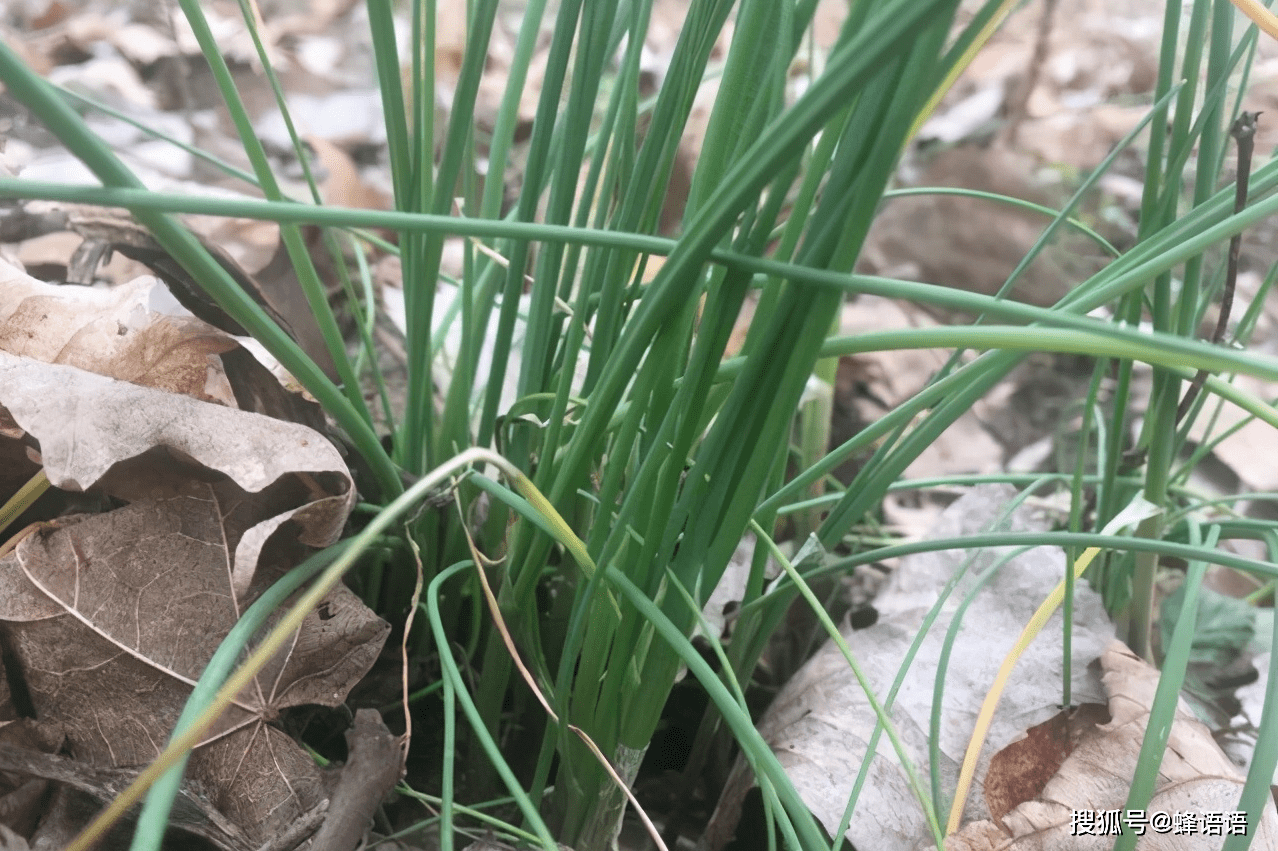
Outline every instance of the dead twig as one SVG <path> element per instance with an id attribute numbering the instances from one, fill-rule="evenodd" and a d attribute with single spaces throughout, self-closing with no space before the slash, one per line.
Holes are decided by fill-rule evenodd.
<path id="1" fill-rule="evenodd" d="M 330 799 L 328 815 L 323 825 L 315 835 L 311 847 L 328 851 L 353 851 L 362 840 L 378 807 L 402 776 L 403 758 L 398 740 L 387 728 L 376 709 L 361 709 L 356 712 L 354 725 L 346 734 L 349 756 L 336 788 Z"/>
<path id="2" fill-rule="evenodd" d="M 1246 207 L 1249 184 L 1249 175 L 1256 128 L 1259 112 L 1242 112 L 1231 127 L 1231 134 L 1237 143 L 1237 172 L 1234 211 L 1236 215 Z M 1212 344 L 1220 344 L 1224 339 L 1232 307 L 1236 283 L 1242 236 L 1241 231 L 1231 239 L 1228 255 L 1226 277 L 1222 293 L 1218 321 L 1211 340 Z M 1186 394 L 1181 401 L 1176 414 L 1176 424 L 1183 419 L 1201 392 L 1208 374 L 1208 370 L 1200 369 L 1195 376 Z"/>

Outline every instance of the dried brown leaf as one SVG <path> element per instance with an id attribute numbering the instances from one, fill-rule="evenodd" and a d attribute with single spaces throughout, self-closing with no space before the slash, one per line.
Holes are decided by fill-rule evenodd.
<path id="1" fill-rule="evenodd" d="M 944 779 L 955 777 L 982 702 L 1002 660 L 1039 604 L 1065 572 L 1061 550 L 1042 547 L 1016 554 L 989 577 L 1003 551 L 920 553 L 904 558 L 874 602 L 880 619 L 868 629 L 842 631 L 871 687 L 880 699 L 892 688 L 898 689 L 890 713 L 906 753 L 923 772 L 931 763 L 930 718 L 937 701 L 937 670 L 944 652 L 949 654 L 934 768 Z M 757 726 L 806 805 L 827 831 L 836 832 L 873 736 L 877 716 L 838 646 L 829 641 L 787 682 Z M 910 848 L 928 839 L 928 826 L 897 753 L 885 737 L 879 737 L 846 837 L 859 848 Z M 1013 741 L 1028 723 L 1036 723 L 1055 715 L 1061 680 L 1060 630 L 1047 627 L 1015 669 L 990 736 L 994 749 Z M 930 538 L 961 538 L 994 528 L 1041 529 L 1046 520 L 1024 504 L 1004 517 L 1014 490 L 1003 485 L 974 487 L 945 511 L 931 529 Z M 706 833 L 708 848 L 722 848 L 741 827 L 740 815 L 754 777 L 741 758 L 728 779 Z M 1114 633 L 1096 594 L 1081 586 L 1075 603 L 1074 652 L 1098 655 Z M 944 587 L 966 563 L 950 601 L 975 593 L 951 644 L 946 636 L 958 606 L 943 605 L 919 646 L 913 646 L 923 623 Z M 1074 695 L 1101 697 L 1100 682 L 1081 664 L 1073 666 Z M 973 797 L 968 806 L 985 816 L 984 802 Z M 897 682 L 906 655 L 912 657 L 907 674 Z"/>
<path id="2" fill-rule="evenodd" d="M 109 377 L 323 429 L 325 416 L 316 404 L 283 388 L 277 379 L 234 339 L 195 318 L 158 313 L 154 305 L 169 297 L 156 291 L 162 286 L 153 278 L 143 277 L 109 289 L 53 285 L 37 280 L 0 258 L 0 351 L 52 364 L 64 364 Z"/>
<path id="3" fill-rule="evenodd" d="M 165 499 L 143 500 L 106 514 L 63 518 L 28 536 L 0 565 L 0 626 L 20 666 L 39 717 L 62 725 L 73 756 L 92 765 L 137 768 L 157 756 L 194 683 L 224 635 L 279 569 L 261 570 L 248 587 L 238 588 L 233 547 L 246 521 L 238 487 L 225 483 L 190 483 L 183 494 Z M 324 795 L 313 761 L 284 734 L 268 725 L 286 708 L 304 704 L 337 705 L 372 664 L 389 629 L 344 588 L 338 588 L 320 611 L 312 613 L 290 646 L 241 695 L 196 754 L 188 777 L 256 842 L 316 804 Z"/>
<path id="4" fill-rule="evenodd" d="M 1079 726 L 1070 736 L 1078 743 L 1039 792 L 1001 817 L 1001 827 L 988 821 L 971 822 L 945 843 L 948 850 L 995 848 L 1019 851 L 1056 851 L 1110 848 L 1114 835 L 1080 835 L 1074 824 L 1074 813 L 1117 810 L 1123 813 L 1160 674 L 1116 640 L 1102 653 L 1103 682 L 1109 696 L 1109 723 Z M 1156 788 L 1145 812 L 1166 814 L 1169 822 L 1160 833 L 1149 827 L 1136 846 L 1143 851 L 1157 849 L 1181 851 L 1219 849 L 1224 833 L 1207 831 L 1200 825 L 1175 831 L 1170 821 L 1173 813 L 1201 817 L 1206 814 L 1227 814 L 1235 811 L 1245 779 L 1184 702 L 1180 700 L 1161 764 Z M 1271 848 L 1278 842 L 1278 814 L 1270 800 L 1255 826 L 1252 847 Z"/>
<path id="5" fill-rule="evenodd" d="M 48 288 L 25 295 L 0 321 L 5 346 L 89 366 L 108 375 L 0 352 L 0 453 L 29 475 L 27 455 L 35 448 L 54 487 L 110 497 L 101 513 L 67 515 L 37 526 L 0 563 L 0 630 L 39 716 L 66 731 L 66 749 L 80 765 L 100 770 L 135 769 L 155 759 L 212 653 L 249 604 L 313 547 L 327 546 L 339 537 L 354 499 L 354 485 L 338 451 L 319 433 L 303 426 L 212 403 L 199 391 L 228 339 L 193 321 L 185 324 L 147 317 L 141 291 L 88 292 L 77 288 Z M 337 706 L 373 663 L 390 628 L 340 586 L 248 688 L 193 755 L 187 774 L 190 792 L 235 829 L 220 832 L 225 847 L 255 847 L 325 800 L 314 760 L 273 724 L 287 708 L 307 704 Z M 272 391 L 261 381 L 252 394 L 269 399 Z M 32 280 L 17 273 L 8 279 L 30 288 Z M 22 475 L 0 479 L 7 488 L 20 483 Z"/>

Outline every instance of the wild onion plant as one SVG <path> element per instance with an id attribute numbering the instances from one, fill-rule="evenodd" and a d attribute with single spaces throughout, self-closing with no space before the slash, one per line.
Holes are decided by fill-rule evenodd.
<path id="1" fill-rule="evenodd" d="M 1190 601 L 1209 562 L 1236 564 L 1271 579 L 1273 567 L 1217 553 L 1199 541 L 1256 532 L 1205 511 L 1185 489 L 1187 423 L 1222 397 L 1277 427 L 1278 411 L 1220 379 L 1236 372 L 1278 380 L 1278 361 L 1194 338 L 1225 277 L 1211 250 L 1278 209 L 1278 166 L 1268 162 L 1250 176 L 1248 206 L 1234 212 L 1234 188 L 1219 186 L 1257 35 L 1234 25 L 1234 8 L 1222 0 L 1167 4 L 1160 75 L 1147 120 L 1122 145 L 1140 138 L 1148 157 L 1138 243 L 1048 310 L 928 284 L 855 275 L 851 271 L 902 152 L 922 118 L 1013 3 L 989 0 L 959 26 L 956 0 L 860 0 L 805 90 L 793 96 L 791 71 L 811 26 L 816 0 L 694 0 L 656 98 L 640 97 L 640 57 L 652 0 L 528 0 L 500 111 L 481 148 L 474 113 L 498 0 L 470 2 L 466 50 L 445 126 L 436 126 L 435 0 L 412 3 L 411 52 L 399 54 L 389 0 L 368 2 L 394 184 L 395 212 L 331 209 L 284 200 L 196 0 L 181 0 L 230 109 L 266 201 L 241 203 L 148 193 L 54 91 L 0 46 L 0 77 L 99 177 L 107 189 L 0 180 L 0 197 L 62 197 L 126 207 L 324 406 L 372 472 L 364 496 L 382 530 L 403 529 L 415 555 L 364 562 L 355 580 L 371 605 L 399 623 L 414 605 L 427 616 L 410 635 L 410 652 L 442 669 L 445 736 L 441 834 L 451 848 L 453 823 L 486 795 L 512 794 L 525 824 L 503 828 L 548 847 L 604 848 L 617 834 L 631 784 L 681 668 L 698 678 L 761 780 L 765 801 L 790 847 L 830 847 L 752 724 L 741 691 L 799 589 L 795 582 L 764 583 L 767 548 L 759 546 L 722 672 L 713 673 L 689 642 L 703 605 L 748 529 L 774 535 L 780 515 L 797 510 L 827 550 L 858 551 L 823 572 L 893 553 L 858 546 L 853 526 L 873 512 L 913 459 L 1032 350 L 1075 352 L 1096 358 L 1090 412 L 1102 376 L 1117 375 L 1116 402 L 1088 425 L 1072 480 L 1075 509 L 1069 531 L 1000 540 L 1109 548 L 1096 580 L 1131 623 L 1132 644 L 1145 650 L 1160 553 L 1191 554 Z M 363 391 L 379 374 L 357 374 L 297 225 L 398 230 L 407 318 L 408 404 L 383 443 Z M 192 211 L 276 219 L 343 381 L 335 386 L 172 218 Z M 829 357 L 878 349 L 938 346 L 984 353 L 952 364 L 915 396 L 824 457 L 822 414 L 804 421 L 800 473 L 790 470 L 796 415 L 813 369 L 829 379 Z M 830 336 L 845 297 L 867 292 L 939 305 L 984 317 L 970 325 Z M 675 240 L 655 237 L 675 156 L 698 91 L 713 80 L 718 88 Z M 504 214 L 504 179 L 517 128 L 517 108 L 546 14 L 553 15 L 549 52 L 516 204 Z M 438 285 L 445 239 L 470 237 L 458 291 L 460 351 L 442 380 Z M 1188 605 L 1168 652 L 1156 718 L 1170 713 L 1193 640 L 1193 607 Z M 1255 813 L 1278 760 L 1278 724 L 1266 723 L 1242 806 Z M 1138 492 L 1166 510 L 1128 538 L 1094 535 Z M 1151 733 L 1128 805 L 1147 802 L 1164 743 Z M 1133 363 L 1155 365 L 1155 391 L 1147 413 L 1128 410 Z M 821 497 L 828 470 L 873 446 L 873 453 L 848 488 Z M 423 482 L 453 485 L 460 508 L 415 511 Z M 748 294 L 759 300 L 741 351 L 725 360 L 725 348 Z M 1046 226 L 1036 252 L 1064 225 L 1112 156 Z M 1175 409 L 1197 369 L 1210 374 L 1188 417 L 1178 424 Z M 917 787 L 938 843 L 945 801 Z M 711 49 L 731 21 L 729 50 L 718 64 Z M 486 605 L 479 569 L 493 586 L 499 620 Z M 1145 419 L 1135 447 L 1126 443 L 1135 414 Z M 1253 308 L 1238 326 L 1240 344 L 1256 320 Z M 356 560 L 354 547 L 341 554 L 334 577 Z"/>

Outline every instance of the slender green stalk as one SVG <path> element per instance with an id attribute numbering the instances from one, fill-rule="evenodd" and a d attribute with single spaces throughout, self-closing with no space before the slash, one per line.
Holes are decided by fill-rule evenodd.
<path id="1" fill-rule="evenodd" d="M 1185 580 L 1185 595 L 1178 621 L 1168 644 L 1158 685 L 1150 711 L 1134 774 L 1123 811 L 1145 810 L 1155 792 L 1161 763 L 1171 734 L 1195 632 L 1198 606 L 1198 595 L 1207 567 L 1204 561 L 1192 561 L 1189 566 Z M 1114 844 L 1115 851 L 1128 851 L 1135 848 L 1137 839 L 1135 830 L 1126 830 Z M 1219 533 L 1217 528 L 1205 542 L 1207 547 L 1215 546 Z"/>
<path id="2" fill-rule="evenodd" d="M 920 781 L 915 767 L 909 757 L 895 725 L 887 714 L 888 706 L 879 700 L 848 645 L 807 583 L 764 530 L 756 524 L 752 524 L 754 532 L 768 547 L 787 575 L 795 585 L 847 662 L 877 719 L 876 732 L 882 727 L 901 761 L 901 765 L 924 813 L 938 848 L 944 845 L 941 828 L 933 802 Z M 873 752 L 872 744 L 868 749 L 867 762 Z"/>

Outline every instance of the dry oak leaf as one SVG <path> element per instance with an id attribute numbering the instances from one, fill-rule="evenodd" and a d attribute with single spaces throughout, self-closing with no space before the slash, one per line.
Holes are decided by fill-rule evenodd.
<path id="1" fill-rule="evenodd" d="M 193 318 L 156 313 L 154 302 L 163 286 L 154 278 L 139 278 L 117 288 L 101 289 L 73 285 L 57 286 L 34 279 L 17 267 L 0 259 L 0 351 L 49 363 L 69 365 L 130 382 L 234 406 L 236 401 L 217 357 L 239 346 L 232 338 Z"/>
<path id="2" fill-rule="evenodd" d="M 92 492 L 130 503 L 182 493 L 191 482 L 205 482 L 216 495 L 224 546 L 232 556 L 230 569 L 234 590 L 243 595 L 256 580 L 263 551 L 273 547 L 275 560 L 289 566 L 305 555 L 303 547 L 327 547 L 339 538 L 356 494 L 350 475 L 336 449 L 318 433 L 306 427 L 115 380 L 70 367 L 17 358 L 0 351 L 0 459 L 10 459 L 14 468 L 0 474 L 0 483 L 14 489 L 38 468 L 22 454 L 33 441 L 39 447 L 44 470 L 53 486 L 67 492 Z"/>
<path id="3" fill-rule="evenodd" d="M 71 285 L 55 285 L 40 281 L 0 258 L 0 351 L 48 363 L 73 366 L 108 377 L 303 424 L 321 430 L 326 420 L 318 405 L 284 389 L 270 371 L 229 335 L 194 317 L 164 312 L 182 310 L 160 281 L 147 275 L 108 289 Z"/>
<path id="4" fill-rule="evenodd" d="M 0 351 L 0 409 L 7 410 L 0 436 L 19 437 L 24 434 L 38 442 L 50 483 L 65 490 L 85 491 L 110 473 L 115 480 L 125 478 L 117 465 L 163 448 L 175 464 L 188 466 L 183 478 L 207 477 L 211 470 L 226 476 L 247 492 L 259 493 L 287 478 L 305 480 L 312 495 L 308 501 L 327 500 L 333 513 L 322 531 L 307 531 L 302 540 L 319 548 L 335 541 L 355 496 L 348 471 L 338 451 L 320 434 L 307 427 L 97 375 L 77 368 L 16 357 Z M 131 501 L 147 483 L 135 481 L 132 493 L 112 494 Z"/>
<path id="5" fill-rule="evenodd" d="M 275 557 L 290 565 L 304 554 L 297 546 L 326 547 L 338 539 L 356 495 L 350 475 L 338 451 L 321 434 L 304 426 L 94 374 L 77 368 L 0 353 L 0 457 L 16 467 L 0 474 L 0 483 L 11 489 L 36 472 L 24 454 L 27 448 L 38 445 L 44 470 L 53 486 L 67 492 L 93 491 L 127 502 L 178 495 L 192 481 L 210 483 L 220 501 L 218 521 L 225 535 L 224 545 L 233 557 L 231 573 L 236 592 L 243 595 L 255 580 L 262 551 L 274 540 Z M 291 553 L 278 552 L 283 537 L 293 541 Z"/>
<path id="6" fill-rule="evenodd" d="M 843 632 L 875 694 L 897 693 L 890 711 L 906 754 L 918 766 L 927 766 L 933 740 L 939 757 L 937 770 L 942 778 L 955 778 L 971 728 L 1001 661 L 1034 610 L 1067 569 L 1060 548 L 1037 547 L 1023 552 L 955 550 L 914 554 L 904 559 L 874 601 L 880 617 L 872 627 L 854 631 L 846 623 Z M 808 808 L 829 833 L 837 831 L 874 734 L 876 718 L 863 688 L 836 644 L 827 642 L 785 685 L 756 726 Z M 931 835 L 899 756 L 887 738 L 880 735 L 845 839 L 863 849 L 919 848 Z M 1060 631 L 1049 626 L 1017 667 L 990 734 L 994 749 L 1014 740 L 1026 725 L 1049 717 L 1055 710 L 1045 710 L 1060 695 L 1061 669 Z M 1016 491 L 1006 484 L 973 487 L 941 514 L 928 533 L 934 539 L 957 539 L 997 528 L 1042 529 L 1046 520 L 1025 504 L 1008 513 L 1008 503 Z M 705 832 L 707 848 L 718 851 L 742 828 L 747 795 L 755 777 L 739 756 Z M 1114 633 L 1098 596 L 1081 586 L 1075 604 L 1074 649 L 1086 658 L 1099 655 Z M 1084 664 L 1073 666 L 1073 694 L 1102 700 L 1102 684 Z M 928 721 L 937 700 L 936 680 L 943 653 L 949 653 L 938 738 L 932 740 Z M 951 580 L 959 582 L 917 647 L 921 625 Z M 955 602 L 971 591 L 974 595 L 953 641 L 946 636 L 961 611 Z M 974 796 L 968 807 L 972 819 L 985 817 L 984 800 Z M 907 655 L 913 656 L 907 673 L 896 681 Z"/>
<path id="7" fill-rule="evenodd" d="M 1079 732 L 1077 745 L 1034 799 L 1024 802 L 1002 817 L 1003 828 L 989 821 L 972 822 L 946 841 L 946 851 L 974 851 L 992 849 L 1011 851 L 1103 851 L 1113 846 L 1114 835 L 1074 835 L 1073 814 L 1080 811 L 1123 811 L 1160 674 L 1116 640 L 1103 652 L 1100 661 L 1112 720 Z M 1207 727 L 1198 721 L 1182 699 L 1177 708 L 1154 793 L 1145 811 L 1150 814 L 1187 814 L 1201 819 L 1206 815 L 1234 812 L 1246 778 L 1218 747 Z M 1222 845 L 1223 833 L 1209 834 L 1200 823 L 1194 830 L 1158 833 L 1149 828 L 1136 844 L 1141 851 L 1214 851 Z M 1269 849 L 1278 845 L 1278 812 L 1268 798 L 1264 811 L 1254 816 L 1252 847 Z"/>
<path id="8" fill-rule="evenodd" d="M 0 626 L 20 665 L 37 713 L 65 729 L 68 749 L 75 758 L 98 766 L 135 767 L 150 763 L 161 750 L 195 682 L 220 641 L 261 587 L 237 590 L 222 512 L 227 509 L 212 486 L 192 482 L 181 495 L 140 501 L 105 514 L 72 516 L 43 525 L 0 562 Z M 245 690 L 194 754 L 187 775 L 194 787 L 258 844 L 323 800 L 324 793 L 315 764 L 297 744 L 270 724 L 284 708 L 306 704 L 337 705 L 374 661 L 390 628 L 340 586 L 318 612 L 312 612 L 289 646 Z"/>
<path id="9" fill-rule="evenodd" d="M 93 489 L 130 504 L 98 515 L 68 516 L 40 527 L 0 562 L 0 625 L 40 718 L 62 724 L 71 756 L 89 766 L 132 769 L 152 761 L 167 737 L 195 681 L 225 633 L 260 592 L 312 547 L 326 546 L 339 536 L 355 495 L 350 476 L 335 448 L 313 429 L 56 364 L 0 353 L 0 448 L 15 460 L 23 446 L 37 445 L 52 484 L 70 491 Z M 338 705 L 375 659 L 389 629 L 344 589 L 338 589 L 251 686 L 194 755 L 188 769 L 189 790 L 211 804 L 247 837 L 241 847 L 254 848 L 322 801 L 324 793 L 315 764 L 293 741 L 270 724 L 284 708 L 305 704 Z"/>

